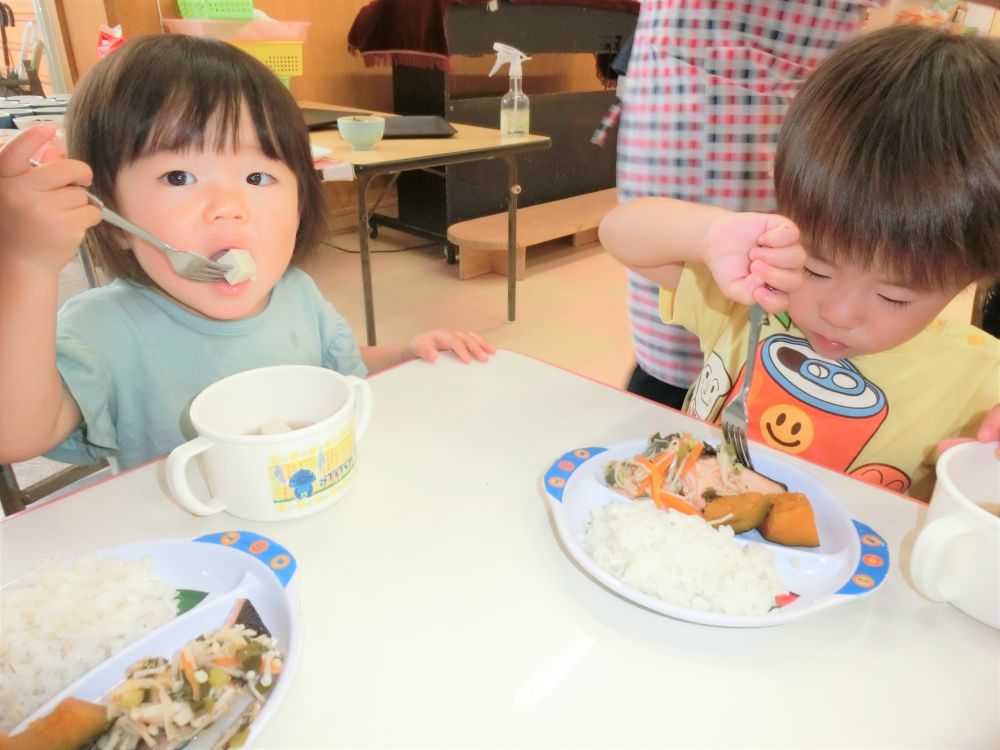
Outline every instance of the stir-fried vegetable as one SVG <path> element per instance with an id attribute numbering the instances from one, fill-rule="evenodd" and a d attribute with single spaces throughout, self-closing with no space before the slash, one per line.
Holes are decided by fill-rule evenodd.
<path id="1" fill-rule="evenodd" d="M 790 546 L 818 546 L 820 541 L 811 506 L 805 495 L 788 492 L 785 486 L 740 464 L 731 445 L 723 445 L 718 449 L 685 433 L 675 433 L 663 436 L 658 433 L 651 437 L 645 451 L 629 459 L 608 461 L 604 467 L 605 482 L 633 499 L 649 497 L 657 508 L 693 515 L 700 514 L 710 523 L 730 526 L 737 534 L 757 528 L 767 540 Z"/>
<path id="2" fill-rule="evenodd" d="M 231 710 L 249 694 L 254 704 L 262 704 L 282 666 L 282 657 L 272 637 L 238 623 L 227 625 L 187 643 L 172 662 L 162 658 L 144 659 L 127 669 L 127 679 L 109 695 L 108 716 L 114 723 L 94 744 L 95 750 L 156 750 L 179 747 Z M 244 727 L 250 720 L 243 719 L 239 723 Z"/>
<path id="3" fill-rule="evenodd" d="M 717 497 L 750 491 L 777 492 L 784 489 L 781 485 L 751 471 L 737 461 L 731 446 L 726 445 L 719 449 L 686 433 L 674 433 L 664 436 L 657 433 L 651 437 L 645 450 L 631 459 L 608 462 L 605 466 L 605 479 L 608 485 L 623 492 L 632 498 L 650 497 L 657 506 L 663 509 L 671 508 L 690 514 L 700 512 L 708 501 Z"/>

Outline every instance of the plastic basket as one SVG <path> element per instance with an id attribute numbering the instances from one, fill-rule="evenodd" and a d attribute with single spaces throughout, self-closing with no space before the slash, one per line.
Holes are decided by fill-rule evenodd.
<path id="1" fill-rule="evenodd" d="M 173 33 L 210 37 L 227 41 L 302 41 L 306 39 L 310 23 L 306 21 L 250 21 L 246 22 L 213 20 L 164 18 L 162 22 L 166 30 Z"/>
<path id="2" fill-rule="evenodd" d="M 190 19 L 213 19 L 250 20 L 253 16 L 253 0 L 178 0 L 178 7 L 183 18 Z"/>
<path id="3" fill-rule="evenodd" d="M 303 43 L 299 41 L 268 41 L 264 42 L 242 41 L 233 40 L 229 43 L 240 48 L 263 63 L 280 77 L 290 77 L 303 75 Z"/>

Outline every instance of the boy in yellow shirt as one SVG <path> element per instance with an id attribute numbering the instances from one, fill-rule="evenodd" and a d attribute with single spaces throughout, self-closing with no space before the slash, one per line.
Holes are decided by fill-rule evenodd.
<path id="1" fill-rule="evenodd" d="M 779 139 L 774 175 L 780 215 L 741 213 L 661 198 L 640 199 L 617 207 L 604 220 L 599 233 L 606 248 L 625 265 L 661 284 L 661 316 L 698 334 L 705 354 L 705 367 L 689 393 L 685 410 L 713 422 L 741 385 L 749 328 L 747 304 L 758 303 L 769 313 L 756 354 L 757 362 L 749 398 L 749 438 L 899 492 L 927 499 L 932 486 L 935 449 L 939 441 L 960 436 L 994 439 L 987 414 L 1000 400 L 1000 341 L 971 325 L 937 320 L 937 315 L 958 292 L 974 280 L 1000 277 L 1000 42 L 982 37 L 962 37 L 920 27 L 893 27 L 848 44 L 818 68 L 793 102 Z"/>

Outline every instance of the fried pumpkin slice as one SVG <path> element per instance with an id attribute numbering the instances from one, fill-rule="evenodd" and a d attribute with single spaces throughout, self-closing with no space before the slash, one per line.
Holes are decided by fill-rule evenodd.
<path id="1" fill-rule="evenodd" d="M 766 495 L 759 492 L 747 492 L 741 494 L 719 497 L 708 502 L 703 511 L 703 516 L 706 521 L 718 521 L 720 524 L 730 526 L 736 534 L 742 533 L 758 527 L 764 521 L 772 507 L 771 495 Z"/>
<path id="2" fill-rule="evenodd" d="M 768 496 L 772 502 L 771 510 L 758 528 L 763 537 L 769 541 L 787 546 L 810 547 L 818 547 L 820 542 L 812 506 L 806 496 L 801 493 L 786 492 Z"/>
<path id="3" fill-rule="evenodd" d="M 14 735 L 0 734 L 0 750 L 76 750 L 100 735 L 109 724 L 106 707 L 74 698 L 66 698 L 57 705 L 51 713 L 32 722 L 24 731 Z"/>

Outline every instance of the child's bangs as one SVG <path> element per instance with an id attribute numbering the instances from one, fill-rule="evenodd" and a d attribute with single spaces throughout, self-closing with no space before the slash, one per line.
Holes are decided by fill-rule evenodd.
<path id="1" fill-rule="evenodd" d="M 149 118 L 149 128 L 142 142 L 138 144 L 134 159 L 164 151 L 179 151 L 210 148 L 221 151 L 239 146 L 239 138 L 241 107 L 238 99 L 214 97 L 210 100 L 189 89 L 174 89 Z"/>
<path id="2" fill-rule="evenodd" d="M 935 211 L 908 207 L 905 201 L 894 204 L 860 196 L 856 193 L 831 191 L 827 196 L 830 205 L 822 206 L 797 204 L 779 210 L 794 220 L 799 227 L 804 245 L 816 256 L 835 265 L 843 263 L 874 272 L 907 287 L 925 290 L 937 288 L 963 286 L 982 275 L 983 270 L 956 246 L 963 244 L 962 226 L 950 226 L 945 217 Z"/>
<path id="3" fill-rule="evenodd" d="M 178 38 L 160 44 L 159 77 L 147 81 L 128 80 L 118 93 L 121 113 L 128 115 L 129 125 L 123 156 L 126 162 L 161 151 L 182 151 L 190 149 L 211 149 L 219 152 L 240 146 L 241 116 L 245 110 L 249 115 L 261 149 L 269 157 L 289 161 L 295 146 L 280 134 L 288 131 L 269 114 L 269 110 L 278 108 L 276 99 L 291 98 L 270 72 L 250 57 L 214 40 Z"/>
<path id="4" fill-rule="evenodd" d="M 239 89 L 227 92 L 225 96 L 205 96 L 196 90 L 175 88 L 150 119 L 150 126 L 144 140 L 137 144 L 133 159 L 163 151 L 184 151 L 190 149 L 210 149 L 220 152 L 241 147 L 241 118 L 244 111 L 248 111 L 261 150 L 267 157 L 288 161 L 274 126 L 258 102 L 252 103 L 245 100 Z"/>
<path id="5" fill-rule="evenodd" d="M 879 270 L 915 289 L 928 289 L 964 285 L 983 276 L 995 264 L 994 251 L 985 240 L 996 180 L 991 160 L 972 160 L 954 146 L 955 136 L 939 123 L 917 122 L 918 117 L 901 109 L 887 113 L 885 107 L 868 102 L 869 112 L 860 111 L 860 107 L 842 107 L 842 112 L 786 119 L 775 167 L 775 187 L 779 211 L 797 223 L 807 246 L 824 259 L 847 262 L 860 268 Z"/>

